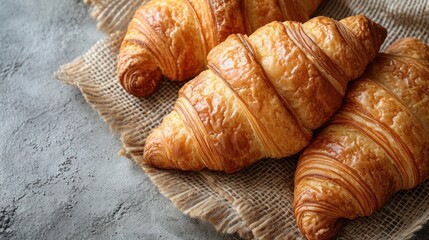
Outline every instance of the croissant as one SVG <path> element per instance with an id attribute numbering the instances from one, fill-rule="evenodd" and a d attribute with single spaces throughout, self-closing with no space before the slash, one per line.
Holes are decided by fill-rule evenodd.
<path id="1" fill-rule="evenodd" d="M 294 211 L 298 226 L 307 239 L 328 239 L 334 237 L 339 230 L 343 219 L 352 219 L 362 216 L 368 216 L 382 207 L 395 192 L 404 189 L 411 189 L 429 177 L 429 47 L 419 40 L 407 38 L 399 40 L 389 47 L 385 53 L 380 53 L 368 68 L 363 78 L 352 85 L 345 98 L 345 103 L 329 124 L 315 139 L 301 156 L 295 174 Z"/>
<path id="2" fill-rule="evenodd" d="M 180 81 L 194 77 L 206 68 L 206 56 L 209 51 L 233 33 L 251 33 L 258 28 L 275 20 L 292 20 L 304 22 L 309 19 L 309 15 L 317 8 L 322 0 L 208 0 L 204 1 L 198 0 L 152 0 L 138 9 L 129 25 L 128 30 L 121 46 L 117 67 L 120 83 L 128 92 L 138 97 L 146 96 L 154 92 L 159 84 L 162 75 L 171 80 L 176 80 Z"/>
<path id="3" fill-rule="evenodd" d="M 317 128 L 329 119 L 340 106 L 349 80 L 359 77 L 363 72 L 367 64 L 374 58 L 386 36 L 386 29 L 361 15 L 347 18 L 339 22 L 326 17 L 317 17 L 303 24 L 291 21 L 270 23 L 256 31 L 249 37 L 240 34 L 232 35 L 208 54 L 208 69 L 182 87 L 172 112 L 164 118 L 162 124 L 147 137 L 144 149 L 144 159 L 137 159 L 137 162 L 160 168 L 191 170 L 207 169 L 229 172 L 237 171 L 263 158 L 280 158 L 297 153 L 310 143 L 313 129 Z"/>

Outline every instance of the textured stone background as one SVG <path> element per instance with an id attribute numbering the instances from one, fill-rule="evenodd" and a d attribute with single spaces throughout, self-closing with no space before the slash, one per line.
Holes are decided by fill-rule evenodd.
<path id="1" fill-rule="evenodd" d="M 85 101 L 78 90 L 53 79 L 53 73 L 60 65 L 67 63 L 86 51 L 103 35 L 96 30 L 94 22 L 88 17 L 88 9 L 78 0 L 0 0 L 0 229 L 0 239 L 206 239 L 237 239 L 237 236 L 228 236 L 217 233 L 211 225 L 189 218 L 174 208 L 168 200 L 161 195 L 141 170 L 130 161 L 117 155 L 120 144 L 118 137 L 114 135 Z M 429 239 L 429 225 L 415 239 Z"/>

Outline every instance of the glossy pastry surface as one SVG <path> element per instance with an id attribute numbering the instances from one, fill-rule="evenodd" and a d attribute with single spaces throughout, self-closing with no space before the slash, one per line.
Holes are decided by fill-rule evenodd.
<path id="1" fill-rule="evenodd" d="M 362 74 L 367 64 L 374 58 L 386 35 L 386 30 L 360 14 L 338 21 L 324 17 L 317 17 L 303 24 L 296 22 L 273 22 L 259 29 L 249 37 L 242 35 L 232 35 L 224 42 L 213 49 L 208 56 L 208 70 L 204 71 L 180 90 L 178 99 L 172 112 L 166 116 L 161 125 L 150 134 L 146 141 L 144 158 L 136 161 L 160 168 L 169 168 L 187 170 L 200 170 L 204 168 L 221 171 L 232 172 L 239 170 L 263 158 L 282 158 L 299 152 L 311 141 L 312 130 L 319 127 L 329 119 L 340 106 L 348 82 Z"/>
<path id="2" fill-rule="evenodd" d="M 380 53 L 370 65 L 361 79 L 354 82 L 346 95 L 343 106 L 330 123 L 315 139 L 302 155 L 299 161 L 295 175 L 294 210 L 298 226 L 307 239 L 330 239 L 339 231 L 342 219 L 352 219 L 363 216 L 368 216 L 383 206 L 392 195 L 400 190 L 413 188 L 429 177 L 429 46 L 416 39 L 406 38 L 397 41 L 384 53 Z"/>
<path id="3" fill-rule="evenodd" d="M 206 56 L 211 49 L 223 41 L 231 34 L 237 33 L 250 34 L 260 27 L 275 20 L 282 21 L 287 20 L 306 21 L 322 0 L 264 0 L 260 1 L 246 0 L 152 0 L 138 9 L 129 25 L 128 30 L 121 46 L 118 62 L 118 77 L 123 87 L 131 94 L 140 97 L 149 95 L 156 89 L 162 76 L 172 80 L 179 81 L 192 78 L 206 68 Z"/>

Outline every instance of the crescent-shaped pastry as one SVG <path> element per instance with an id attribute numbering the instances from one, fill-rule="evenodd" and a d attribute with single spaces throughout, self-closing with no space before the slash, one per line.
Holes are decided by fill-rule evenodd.
<path id="1" fill-rule="evenodd" d="M 189 79 L 197 75 L 207 67 L 206 56 L 211 49 L 223 41 L 231 34 L 237 33 L 250 34 L 261 26 L 276 20 L 282 21 L 289 20 L 305 22 L 322 1 L 319 0 L 192 0 L 151 0 L 138 9 L 129 25 L 126 35 L 122 43 L 118 60 L 118 75 L 121 85 L 130 93 L 139 97 L 146 96 L 154 92 L 158 85 L 163 75 L 168 79 L 178 81 Z"/>
<path id="2" fill-rule="evenodd" d="M 407 38 L 396 42 L 387 49 L 386 53 L 381 53 L 368 68 L 364 77 L 354 83 L 345 98 L 345 103 L 327 127 L 321 132 L 304 152 L 299 160 L 295 175 L 294 210 L 298 226 L 307 239 L 331 239 L 339 230 L 343 219 L 352 219 L 363 216 L 368 216 L 382 207 L 393 194 L 400 190 L 413 188 L 429 177 L 429 47 L 417 39 Z"/>
<path id="3" fill-rule="evenodd" d="M 200 170 L 204 168 L 221 171 L 232 172 L 239 170 L 263 158 L 282 158 L 299 152 L 311 141 L 312 130 L 319 127 L 329 119 L 340 106 L 349 81 L 358 77 L 363 73 L 366 66 L 376 55 L 386 36 L 386 30 L 364 16 L 360 15 L 338 21 L 325 17 L 317 17 L 303 24 L 298 22 L 273 22 L 259 29 L 249 37 L 242 35 L 232 35 L 224 42 L 213 49 L 208 56 L 209 70 L 204 71 L 181 89 L 173 111 L 165 117 L 161 125 L 150 134 L 146 141 L 143 158 L 136 156 L 137 162 L 144 163 L 161 168 L 170 168 L 186 170 Z"/>

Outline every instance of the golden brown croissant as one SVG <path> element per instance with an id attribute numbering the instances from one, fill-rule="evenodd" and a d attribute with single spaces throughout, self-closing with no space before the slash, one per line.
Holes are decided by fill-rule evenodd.
<path id="1" fill-rule="evenodd" d="M 292 155 L 303 149 L 309 142 L 312 136 L 312 130 L 320 126 L 329 119 L 340 106 L 349 80 L 356 78 L 362 74 L 366 66 L 375 56 L 386 35 L 387 30 L 361 15 L 344 19 L 339 22 L 326 17 L 317 17 L 303 24 L 296 22 L 273 22 L 259 29 L 249 37 L 242 35 L 232 35 L 224 42 L 213 49 L 208 56 L 209 70 L 204 71 L 181 89 L 173 111 L 165 117 L 161 125 L 150 134 L 146 141 L 143 159 L 135 160 L 160 168 L 170 168 L 186 170 L 200 170 L 204 168 L 228 172 L 237 171 L 262 158 L 279 158 Z"/>
<path id="2" fill-rule="evenodd" d="M 206 55 L 215 46 L 226 39 L 232 33 L 251 33 L 258 28 L 275 20 L 291 20 L 304 22 L 309 19 L 309 15 L 317 8 L 322 0 L 204 0 L 152 0 L 138 9 L 129 25 L 125 38 L 122 44 L 118 61 L 118 77 L 123 87 L 130 93 L 139 97 L 146 96 L 152 93 L 158 85 L 162 75 L 171 80 L 184 80 L 194 77 L 206 68 Z"/>
<path id="3" fill-rule="evenodd" d="M 362 79 L 355 82 L 346 95 L 344 104 L 328 126 L 321 132 L 304 152 L 299 160 L 295 175 L 294 210 L 298 226 L 307 239 L 330 239 L 339 231 L 342 218 L 353 219 L 362 216 L 367 216 L 383 206 L 394 193 L 402 189 L 411 189 L 429 177 L 429 47 L 419 40 L 407 38 L 397 41 L 383 54 L 379 54 L 374 62 L 370 65 Z"/>

